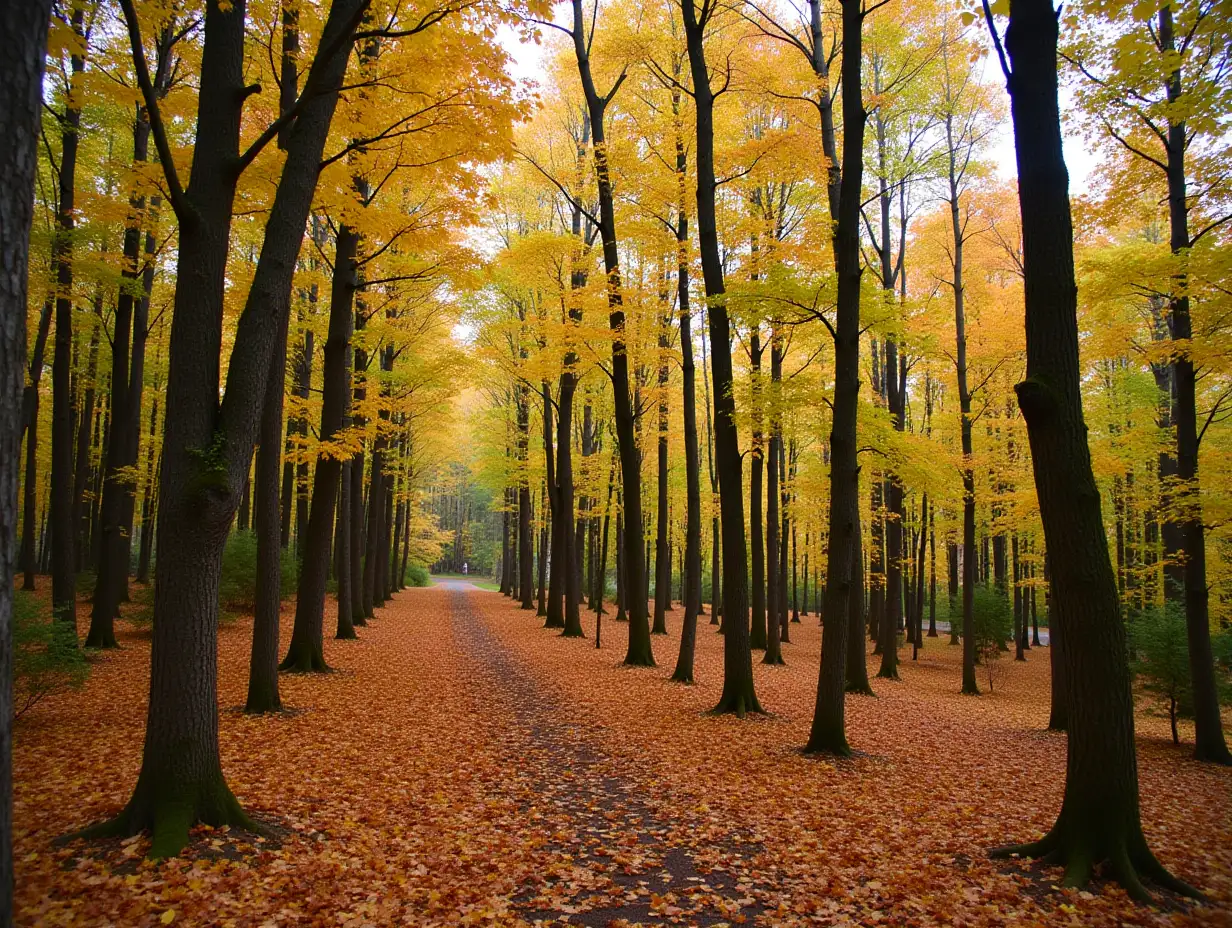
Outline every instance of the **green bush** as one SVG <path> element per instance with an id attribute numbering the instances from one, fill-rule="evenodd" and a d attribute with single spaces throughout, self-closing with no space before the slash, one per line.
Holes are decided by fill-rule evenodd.
<path id="1" fill-rule="evenodd" d="M 994 681 L 998 673 L 998 662 L 1002 651 L 1006 649 L 1006 641 L 1012 636 L 1013 622 L 1012 608 L 1006 597 L 998 590 L 978 585 L 973 592 L 973 620 L 976 656 L 986 669 L 990 693 L 994 688 Z"/>
<path id="2" fill-rule="evenodd" d="M 83 686 L 90 668 L 84 653 L 78 646 L 74 629 L 69 624 L 54 622 L 43 615 L 38 602 L 31 594 L 19 591 L 14 594 L 13 609 L 13 719 L 18 719 L 47 696 Z"/>
<path id="3" fill-rule="evenodd" d="M 406 582 L 408 586 L 415 587 L 426 587 L 430 585 L 430 577 L 427 568 L 421 565 L 412 563 L 408 565 L 406 576 Z"/>
<path id="4" fill-rule="evenodd" d="M 254 609 L 257 580 L 257 541 L 255 533 L 247 531 L 236 531 L 229 536 L 224 547 L 219 592 L 220 615 L 232 617 L 236 614 L 250 613 Z M 289 549 L 281 549 L 280 556 L 281 577 L 280 594 L 284 598 L 294 591 L 297 581 L 298 565 L 293 552 Z"/>
<path id="5" fill-rule="evenodd" d="M 1169 718 L 1173 742 L 1179 745 L 1178 718 L 1192 718 L 1193 706 L 1188 648 L 1188 633 L 1183 604 L 1168 603 L 1161 607 L 1153 607 L 1131 614 L 1128 623 L 1130 656 L 1130 668 L 1139 687 Z M 1232 702 L 1232 631 L 1227 629 L 1211 637 L 1220 703 Z"/>

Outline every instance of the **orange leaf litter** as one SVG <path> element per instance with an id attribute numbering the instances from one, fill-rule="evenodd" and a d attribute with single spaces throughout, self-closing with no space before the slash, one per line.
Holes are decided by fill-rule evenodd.
<path id="1" fill-rule="evenodd" d="M 740 720 L 706 715 L 721 690 L 722 638 L 700 618 L 694 687 L 670 683 L 683 609 L 668 613 L 669 635 L 653 637 L 658 669 L 622 668 L 626 627 L 605 616 L 602 649 L 594 649 L 594 616 L 584 614 L 587 639 L 563 639 L 501 595 L 457 585 L 400 592 L 353 642 L 325 641 L 330 675 L 282 676 L 283 717 L 244 717 L 251 620 L 222 627 L 219 637 L 220 738 L 225 775 L 246 809 L 271 828 L 268 838 L 198 828 L 183 858 L 156 863 L 144 860 L 149 840 L 53 843 L 58 836 L 116 813 L 126 801 L 138 773 L 148 690 L 149 638 L 125 621 L 118 624 L 123 650 L 101 655 L 84 690 L 50 698 L 23 718 L 15 733 L 15 849 L 19 925 L 381 926 L 573 924 L 1011 926 L 1232 925 L 1232 771 L 1198 763 L 1168 741 L 1167 722 L 1139 711 L 1137 722 L 1143 820 L 1148 839 L 1164 864 L 1212 897 L 1207 907 L 1161 898 L 1159 907 L 1135 906 L 1119 889 L 1059 890 L 1060 869 L 987 859 L 989 846 L 1035 839 L 1052 824 L 1064 783 L 1065 736 L 1048 732 L 1048 651 L 1037 647 L 1024 665 L 1006 657 L 995 695 L 961 697 L 958 650 L 945 637 L 927 640 L 918 662 L 901 661 L 901 682 L 873 681 L 877 698 L 849 697 L 848 734 L 858 756 L 839 762 L 802 756 L 815 696 L 820 635 L 815 616 L 792 625 L 785 667 L 754 666 L 758 694 L 770 716 Z M 291 611 L 283 609 L 283 642 L 290 637 Z"/>

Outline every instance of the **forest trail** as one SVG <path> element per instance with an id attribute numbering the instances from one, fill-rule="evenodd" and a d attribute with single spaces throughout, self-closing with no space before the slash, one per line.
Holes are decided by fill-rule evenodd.
<path id="1" fill-rule="evenodd" d="M 453 633 L 462 653 L 477 665 L 467 684 L 481 688 L 475 698 L 497 702 L 516 720 L 520 744 L 510 744 L 519 762 L 537 769 L 542 787 L 542 800 L 556 812 L 557 830 L 548 848 L 566 854 L 584 870 L 606 901 L 581 912 L 576 904 L 540 907 L 552 893 L 522 891 L 515 899 L 525 918 L 542 921 L 569 914 L 569 923 L 603 928 L 618 919 L 645 924 L 684 924 L 706 926 L 729 923 L 734 916 L 752 917 L 764 908 L 740 887 L 750 861 L 732 841 L 703 854 L 670 839 L 679 823 L 664 820 L 665 811 L 653 809 L 642 794 L 633 769 L 625 770 L 570 717 L 568 697 L 534 675 L 487 626 L 491 619 L 475 606 L 477 596 L 493 596 L 462 580 L 443 580 L 437 585 L 449 592 Z M 723 852 L 722 864 L 715 860 L 714 851 Z"/>
<path id="2" fill-rule="evenodd" d="M 801 755 L 816 686 L 820 633 L 815 616 L 792 626 L 784 667 L 753 666 L 759 694 L 771 715 L 743 720 L 709 715 L 722 684 L 723 639 L 703 617 L 697 640 L 697 684 L 670 683 L 682 611 L 668 612 L 668 634 L 653 636 L 657 668 L 624 668 L 627 626 L 605 618 L 602 648 L 595 648 L 593 613 L 581 617 L 587 638 L 565 639 L 507 598 L 456 578 L 432 587 L 400 591 L 351 642 L 326 637 L 323 650 L 333 673 L 280 676 L 285 715 L 244 715 L 252 619 L 230 621 L 219 628 L 220 747 L 226 780 L 247 811 L 277 830 L 276 841 L 200 827 L 180 859 L 148 862 L 149 840 L 53 843 L 57 837 L 117 813 L 127 799 L 140 766 L 150 659 L 150 626 L 125 618 L 117 626 L 121 649 L 100 654 L 83 689 L 51 696 L 21 720 L 14 739 L 17 925 L 236 926 L 271 924 L 338 928 L 573 925 L 955 925 L 1142 926 L 1228 924 L 1228 904 L 1180 916 L 1130 904 L 1123 893 L 1063 894 L 1051 888 L 1061 872 L 989 861 L 985 850 L 996 842 L 1042 834 L 1059 803 L 1065 757 L 1063 737 L 1047 733 L 1048 649 L 1033 650 L 1027 663 L 1004 661 L 996 691 L 977 700 L 958 695 L 959 649 L 931 639 L 916 662 L 904 660 L 901 683 L 874 682 L 878 697 L 849 699 L 849 727 L 859 755 L 840 764 Z M 1167 741 L 1167 720 L 1138 715 L 1144 819 L 1167 862 L 1220 900 L 1232 899 L 1232 799 L 1226 771 L 1197 764 Z M 289 640 L 295 604 L 285 603 L 282 642 Z"/>

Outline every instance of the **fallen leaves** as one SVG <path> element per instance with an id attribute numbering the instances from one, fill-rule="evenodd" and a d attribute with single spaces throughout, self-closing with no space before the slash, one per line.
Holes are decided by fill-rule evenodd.
<path id="1" fill-rule="evenodd" d="M 85 690 L 48 699 L 16 732 L 15 824 L 19 923 L 31 925 L 470 925 L 579 924 L 1206 925 L 1232 925 L 1232 782 L 1227 771 L 1201 766 L 1168 745 L 1159 720 L 1139 720 L 1144 824 L 1160 859 L 1217 900 L 1210 908 L 1134 907 L 1118 889 L 1087 893 L 1053 890 L 1060 871 L 1023 862 L 1004 867 L 985 858 L 988 846 L 1041 834 L 1055 815 L 1063 781 L 1064 739 L 1042 731 L 1047 713 L 1047 651 L 1008 671 L 1003 692 L 976 700 L 957 696 L 957 660 L 942 641 L 929 640 L 918 663 L 904 662 L 902 683 L 877 683 L 878 699 L 851 698 L 848 733 L 860 756 L 837 764 L 801 756 L 816 686 L 818 635 L 813 619 L 792 628 L 786 667 L 755 667 L 759 694 L 773 715 L 744 721 L 707 715 L 721 684 L 721 640 L 703 620 L 698 637 L 697 686 L 668 683 L 680 612 L 668 613 L 672 636 L 654 638 L 659 669 L 620 668 L 623 627 L 609 621 L 606 647 L 561 638 L 496 594 L 427 589 L 402 592 L 354 642 L 326 642 L 332 675 L 283 677 L 283 700 L 299 713 L 255 719 L 230 710 L 244 700 L 250 625 L 241 621 L 220 633 L 221 742 L 228 781 L 247 810 L 277 830 L 270 839 L 201 827 L 185 857 L 155 864 L 145 859 L 149 839 L 53 845 L 51 839 L 117 811 L 126 800 L 139 766 L 148 672 L 148 642 L 122 622 L 123 650 L 101 657 Z"/>

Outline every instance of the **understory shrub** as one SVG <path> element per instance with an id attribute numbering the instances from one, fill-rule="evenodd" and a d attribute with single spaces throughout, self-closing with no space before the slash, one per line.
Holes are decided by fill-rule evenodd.
<path id="1" fill-rule="evenodd" d="M 43 611 L 35 597 L 28 593 L 17 590 L 13 600 L 13 716 L 14 722 L 49 695 L 82 687 L 88 676 L 90 666 L 83 651 L 78 647 L 75 631 L 70 624 L 52 621 Z"/>
<path id="2" fill-rule="evenodd" d="M 254 609 L 257 580 L 257 539 L 255 533 L 248 531 L 237 531 L 229 535 L 224 548 L 219 589 L 220 617 L 233 618 L 238 614 L 250 613 Z M 294 553 L 288 547 L 280 550 L 280 594 L 283 599 L 294 590 L 297 582 L 298 566 Z"/>
<path id="3" fill-rule="evenodd" d="M 985 668 L 990 692 L 994 690 L 994 682 L 1000 675 L 999 660 L 1013 629 L 1013 614 L 1009 602 L 1001 592 L 993 588 L 978 586 L 974 589 L 973 619 L 976 657 Z"/>
<path id="4" fill-rule="evenodd" d="M 1173 743 L 1179 745 L 1178 719 L 1193 717 L 1193 706 L 1186 617 L 1182 603 L 1171 602 L 1138 611 L 1128 616 L 1130 669 L 1140 692 L 1146 695 L 1156 711 L 1161 711 L 1169 719 Z M 1228 704 L 1232 699 L 1232 632 L 1226 629 L 1212 637 L 1217 688 L 1221 704 Z"/>
<path id="5" fill-rule="evenodd" d="M 430 576 L 427 568 L 421 565 L 412 563 L 408 565 L 406 576 L 406 582 L 408 586 L 415 587 L 427 587 L 430 583 Z"/>

